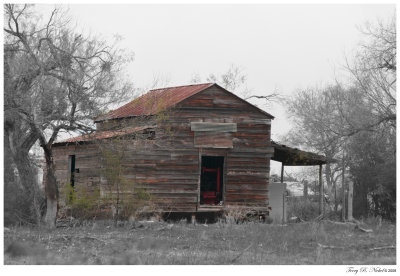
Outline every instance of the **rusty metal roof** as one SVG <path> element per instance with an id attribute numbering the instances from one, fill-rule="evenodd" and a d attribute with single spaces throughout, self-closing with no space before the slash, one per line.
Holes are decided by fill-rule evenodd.
<path id="1" fill-rule="evenodd" d="M 92 134 L 88 134 L 59 141 L 56 142 L 52 145 L 56 145 L 72 143 L 87 142 L 115 137 L 129 134 L 144 130 L 149 129 L 155 128 L 157 126 L 143 126 L 141 127 L 127 128 L 119 130 L 99 131 Z"/>
<path id="2" fill-rule="evenodd" d="M 159 112 L 175 105 L 193 95 L 201 91 L 214 85 L 213 83 L 206 83 L 200 84 L 182 86 L 163 88 L 151 90 L 145 94 L 115 110 L 113 110 L 106 114 L 95 119 L 95 122 L 103 121 L 105 120 L 122 118 L 134 116 L 147 115 L 153 115 Z"/>

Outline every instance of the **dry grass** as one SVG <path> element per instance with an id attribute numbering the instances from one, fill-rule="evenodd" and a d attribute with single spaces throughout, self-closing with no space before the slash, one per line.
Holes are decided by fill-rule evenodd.
<path id="1" fill-rule="evenodd" d="M 292 224 L 285 226 L 257 223 L 240 224 L 219 222 L 214 224 L 189 224 L 182 222 L 171 224 L 164 222 L 146 222 L 126 223 L 121 226 L 114 226 L 112 222 L 96 222 L 77 227 L 59 228 L 53 231 L 23 227 L 12 228 L 4 232 L 5 253 L 4 258 L 5 264 L 142 264 L 150 265 L 166 264 L 263 264 L 267 265 L 326 264 L 355 264 L 359 265 L 376 264 L 385 265 L 396 264 L 395 249 L 369 250 L 373 248 L 394 245 L 396 236 L 395 224 L 374 221 L 372 225 L 367 225 L 374 233 L 364 233 L 351 226 L 333 224 L 328 222 Z"/>

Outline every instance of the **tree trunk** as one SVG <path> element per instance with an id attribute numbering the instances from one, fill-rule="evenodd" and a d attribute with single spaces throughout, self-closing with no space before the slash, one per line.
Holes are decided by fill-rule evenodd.
<path id="1" fill-rule="evenodd" d="M 56 226 L 57 208 L 57 201 L 47 198 L 47 204 L 45 220 L 44 221 L 46 226 L 52 229 L 54 229 Z"/>
<path id="2" fill-rule="evenodd" d="M 331 172 L 331 168 L 330 163 L 326 163 L 328 164 L 325 164 L 325 174 L 326 182 L 329 194 L 330 192 L 331 194 L 332 189 Z"/>
<path id="3" fill-rule="evenodd" d="M 28 154 L 21 157 L 22 153 L 18 153 L 19 157 L 15 159 L 15 163 L 17 168 L 20 180 L 23 187 L 23 192 L 25 195 L 26 200 L 29 206 L 29 214 L 27 214 L 32 220 L 36 225 L 40 225 L 42 217 L 42 211 L 41 207 L 44 203 L 43 193 L 40 188 L 37 178 L 37 171 L 31 160 L 29 158 Z"/>
<path id="4" fill-rule="evenodd" d="M 337 187 L 336 182 L 333 183 L 334 191 L 334 211 L 336 212 L 338 211 L 338 207 L 337 192 Z"/>
<path id="5" fill-rule="evenodd" d="M 342 221 L 345 221 L 346 217 L 345 219 L 346 202 L 346 198 L 345 197 L 346 193 L 345 176 L 345 162 L 344 155 L 343 153 L 342 166 Z"/>
<path id="6" fill-rule="evenodd" d="M 17 185 L 22 189 L 28 192 L 32 186 L 32 180 L 34 179 L 34 175 L 31 163 L 29 157 L 29 153 L 30 147 L 26 148 L 21 145 L 23 141 L 16 141 L 15 137 L 14 132 L 7 129 L 5 129 L 4 144 L 6 154 L 9 154 L 11 158 L 7 160 L 12 163 L 5 163 L 5 167 L 7 167 L 11 170 L 14 175 L 15 180 Z"/>
<path id="7" fill-rule="evenodd" d="M 31 143 L 19 143 L 15 146 L 13 144 L 17 142 L 10 132 L 7 132 L 4 140 L 5 159 L 4 167 L 9 176 L 5 181 L 4 189 L 9 193 L 14 193 L 15 197 L 9 197 L 5 198 L 5 207 L 13 211 L 6 214 L 11 216 L 6 220 L 11 221 L 21 220 L 19 222 L 27 222 L 39 225 L 42 217 L 41 212 L 41 207 L 43 203 L 43 197 L 37 179 L 37 171 L 29 156 L 29 149 L 21 145 L 29 145 L 26 147 L 31 147 Z M 14 217 L 13 212 L 18 212 L 19 218 Z"/>
<path id="8" fill-rule="evenodd" d="M 347 219 L 350 221 L 354 220 L 353 219 L 353 185 L 352 181 L 349 181 L 348 186 L 348 202 L 347 207 L 348 205 L 347 212 L 348 210 L 348 215 Z"/>
<path id="9" fill-rule="evenodd" d="M 47 206 L 45 220 L 45 224 L 50 228 L 55 228 L 58 208 L 57 208 L 59 196 L 58 188 L 56 179 L 55 174 L 52 151 L 48 146 L 42 146 L 44 150 L 45 154 L 46 164 L 46 172 L 44 181 L 45 191 L 47 202 Z"/>
<path id="10" fill-rule="evenodd" d="M 327 188 L 327 190 L 325 191 L 328 195 L 330 199 L 334 198 L 334 192 L 333 181 L 334 183 L 332 172 L 331 164 L 330 163 L 326 163 L 328 164 L 325 164 L 325 176 Z"/>
<path id="11" fill-rule="evenodd" d="M 32 192 L 34 186 L 38 184 L 36 180 L 36 175 L 32 166 L 31 161 L 29 158 L 29 154 L 23 150 L 20 150 L 13 158 L 21 184 L 24 190 L 28 192 Z"/>

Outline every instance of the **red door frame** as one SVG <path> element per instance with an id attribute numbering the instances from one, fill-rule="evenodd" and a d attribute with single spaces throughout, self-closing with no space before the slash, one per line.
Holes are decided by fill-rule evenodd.
<path id="1" fill-rule="evenodd" d="M 210 168 L 202 167 L 202 171 L 203 173 L 206 172 L 217 172 L 217 193 L 220 193 L 220 184 L 221 186 L 220 179 L 221 181 L 220 172 L 221 174 L 220 170 L 220 167 L 216 168 Z"/>
<path id="2" fill-rule="evenodd" d="M 199 173 L 198 190 L 198 195 L 197 200 L 196 211 L 200 208 L 202 204 L 207 206 L 207 203 L 200 203 L 201 199 L 201 176 L 203 168 L 209 169 L 207 168 L 202 166 L 202 161 L 203 157 L 209 157 L 207 156 L 216 157 L 222 157 L 223 159 L 223 164 L 220 168 L 220 174 L 218 178 L 219 186 L 217 182 L 218 187 L 217 187 L 220 193 L 220 199 L 223 203 L 225 200 L 225 176 L 221 182 L 221 177 L 225 175 L 226 166 L 227 154 L 226 150 L 216 149 L 206 149 L 200 148 L 198 158 L 199 156 L 199 169 L 200 175 Z M 218 175 L 218 170 L 217 173 Z"/>

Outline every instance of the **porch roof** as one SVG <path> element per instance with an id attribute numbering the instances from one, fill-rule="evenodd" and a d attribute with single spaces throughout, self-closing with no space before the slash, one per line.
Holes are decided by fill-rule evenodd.
<path id="1" fill-rule="evenodd" d="M 325 156 L 305 151 L 295 148 L 284 145 L 271 140 L 271 143 L 274 148 L 274 155 L 271 159 L 275 161 L 281 162 L 285 166 L 308 166 L 321 165 L 325 164 L 329 162 L 335 162 L 335 160 L 328 160 Z"/>

